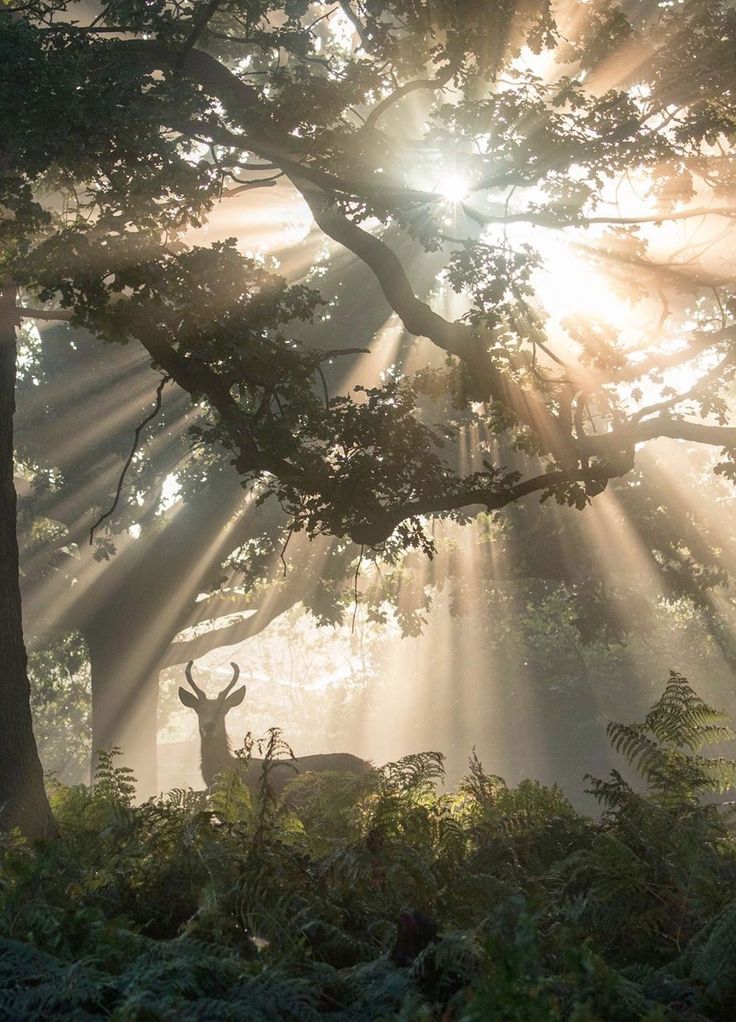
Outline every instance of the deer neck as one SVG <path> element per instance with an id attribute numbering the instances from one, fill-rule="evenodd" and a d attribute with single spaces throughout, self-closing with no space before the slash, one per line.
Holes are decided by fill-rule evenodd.
<path id="1" fill-rule="evenodd" d="M 206 785 L 210 787 L 218 774 L 234 767 L 236 762 L 230 751 L 230 745 L 226 730 L 224 726 L 207 736 L 201 738 L 201 771 Z"/>

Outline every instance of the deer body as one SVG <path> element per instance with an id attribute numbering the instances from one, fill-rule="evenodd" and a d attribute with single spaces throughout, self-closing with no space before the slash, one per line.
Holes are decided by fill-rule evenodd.
<path id="1" fill-rule="evenodd" d="M 233 663 L 234 675 L 230 683 L 214 698 L 210 699 L 193 681 L 190 661 L 185 668 L 185 676 L 195 695 L 179 687 L 179 698 L 183 704 L 195 710 L 198 717 L 201 746 L 201 772 L 207 788 L 211 787 L 218 775 L 228 770 L 237 770 L 248 788 L 255 791 L 262 783 L 264 761 L 259 759 L 241 760 L 232 754 L 225 725 L 225 717 L 229 710 L 242 703 L 246 690 L 244 685 L 231 692 L 239 676 L 239 667 Z M 372 766 L 366 761 L 347 753 L 312 755 L 272 764 L 268 772 L 268 786 L 270 793 L 277 797 L 298 772 L 345 771 L 361 774 L 371 772 Z"/>

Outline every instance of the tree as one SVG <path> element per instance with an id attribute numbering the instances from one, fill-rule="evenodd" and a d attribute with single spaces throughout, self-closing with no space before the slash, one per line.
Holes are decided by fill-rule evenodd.
<path id="1" fill-rule="evenodd" d="M 51 836 L 55 829 L 44 790 L 42 772 L 32 731 L 27 661 L 23 638 L 18 568 L 18 551 L 15 531 L 16 499 L 13 481 L 13 421 L 16 353 L 15 346 L 16 313 L 14 287 L 5 281 L 0 291 L 0 621 L 0 660 L 2 664 L 3 736 L 0 751 L 0 827 L 7 830 L 20 825 L 29 836 L 38 837 Z"/>
<path id="2" fill-rule="evenodd" d="M 725 448 L 719 471 L 731 476 L 735 437 L 724 396 L 732 375 L 733 303 L 728 279 L 701 258 L 696 239 L 687 239 L 684 256 L 663 255 L 645 225 L 708 220 L 731 225 L 733 170 L 730 164 L 733 18 L 725 3 L 643 4 L 633 19 L 612 5 L 584 12 L 572 22 L 544 1 L 523 5 L 394 0 L 335 5 L 286 0 L 280 3 L 109 4 L 90 22 L 75 7 L 30 3 L 3 13 L 3 61 L 16 86 L 1 111 L 9 126 L 4 178 L 6 274 L 45 303 L 41 316 L 66 315 L 106 340 L 140 342 L 163 377 L 173 379 L 203 410 L 196 441 L 225 448 L 242 479 L 276 495 L 298 531 L 347 537 L 368 548 L 390 540 L 432 551 L 422 516 L 502 508 L 532 493 L 580 508 L 634 466 L 637 446 L 661 436 Z M 184 248 L 181 237 L 222 197 L 274 186 L 284 181 L 306 201 L 319 228 L 373 271 L 388 304 L 409 332 L 429 339 L 447 362 L 412 375 L 400 374 L 347 396 L 323 392 L 324 365 L 336 352 L 297 342 L 292 322 L 320 317 L 320 296 L 303 284 L 289 285 L 227 243 Z M 535 295 L 539 245 L 512 237 L 520 223 L 557 236 L 571 234 L 589 260 L 632 272 L 640 305 L 659 295 L 662 307 L 633 343 L 606 322 L 550 324 Z M 445 267 L 444 281 L 468 299 L 460 319 L 443 316 L 413 289 L 397 236 L 408 236 Z M 483 439 L 470 472 L 455 454 L 452 438 L 469 425 L 517 449 L 511 468 Z M 619 209 L 616 188 L 635 178 L 651 204 Z M 627 60 L 613 88 L 612 62 L 638 48 L 641 60 Z M 422 124 L 409 119 L 409 95 L 425 104 Z M 533 68 L 545 55 L 555 58 L 546 77 Z"/>
<path id="3" fill-rule="evenodd" d="M 51 633 L 78 632 L 91 655 L 92 748 L 122 747 L 144 793 L 155 792 L 156 705 L 159 669 L 204 655 L 209 650 L 256 635 L 286 608 L 307 597 L 318 581 L 327 542 L 299 548 L 299 570 L 283 573 L 279 553 L 285 537 L 284 517 L 273 504 L 243 511 L 241 483 L 221 458 L 193 459 L 182 469 L 188 447 L 186 428 L 191 416 L 185 395 L 167 390 L 160 415 L 146 427 L 114 515 L 97 529 L 91 545 L 90 529 L 114 501 L 117 485 L 136 425 L 149 413 L 157 378 L 128 348 L 101 344 L 89 335 L 65 327 L 46 330 L 24 348 L 16 419 L 17 445 L 24 486 L 20 501 L 25 632 L 33 644 Z M 261 573 L 273 576 L 267 591 L 234 578 L 226 560 L 247 543 L 254 583 L 256 555 L 263 561 Z M 98 420 L 101 408 L 114 410 L 104 428 L 77 436 L 76 423 Z M 176 473 L 179 495 L 172 507 L 162 500 L 163 484 Z M 174 641 L 184 629 L 200 628 L 196 637 Z M 293 563 L 298 548 L 292 544 L 285 557 Z M 204 624 L 221 626 L 201 631 Z"/>

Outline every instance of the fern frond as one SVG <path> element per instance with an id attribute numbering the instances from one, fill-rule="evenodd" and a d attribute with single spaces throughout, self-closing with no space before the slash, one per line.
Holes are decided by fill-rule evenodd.
<path id="1" fill-rule="evenodd" d="M 686 748 L 696 753 L 707 744 L 729 740 L 734 737 L 734 732 L 728 724 L 728 718 L 720 711 L 706 704 L 692 688 L 686 678 L 672 669 L 664 693 L 647 714 L 643 727 L 651 733 L 657 742 L 679 749 Z"/>
<path id="2" fill-rule="evenodd" d="M 607 735 L 614 750 L 623 756 L 629 765 L 647 780 L 651 770 L 659 764 L 661 757 L 661 751 L 658 742 L 645 733 L 645 725 L 639 724 L 624 724 L 610 721 L 607 727 Z"/>

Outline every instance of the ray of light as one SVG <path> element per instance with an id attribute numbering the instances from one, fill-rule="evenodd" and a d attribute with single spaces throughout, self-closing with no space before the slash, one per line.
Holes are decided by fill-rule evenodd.
<path id="1" fill-rule="evenodd" d="M 497 761 L 512 764 L 518 776 L 551 769 L 553 752 L 545 714 L 548 703 L 525 659 L 517 663 L 488 630 L 489 609 L 522 607 L 526 594 L 511 579 L 524 551 L 496 544 L 477 523 L 465 528 L 435 523 L 439 552 L 434 560 L 419 559 L 399 583 L 399 614 L 409 614 L 425 586 L 435 588 L 435 607 L 423 637 L 400 639 L 395 626 L 385 629 L 380 683 L 357 697 L 358 712 L 348 721 L 341 699 L 358 671 L 352 650 L 355 637 L 337 629 L 332 647 L 336 663 L 328 670 L 318 658 L 307 664 L 307 629 L 299 633 L 301 662 L 294 662 L 294 643 L 275 639 L 268 671 L 252 656 L 253 644 L 222 648 L 201 661 L 217 681 L 229 678 L 229 659 L 249 660 L 250 700 L 266 702 L 267 689 L 278 683 L 289 692 L 293 723 L 306 714 L 319 723 L 313 745 L 296 752 L 326 751 L 323 733 L 339 734 L 351 750 L 381 761 L 434 745 L 446 748 L 456 769 L 475 741 L 492 768 Z M 649 303 L 633 301 L 621 293 L 640 269 L 620 253 L 605 252 L 604 228 L 582 237 L 517 224 L 487 230 L 487 240 L 511 239 L 516 246 L 528 242 L 539 249 L 545 264 L 534 278 L 539 304 L 550 317 L 552 339 L 566 357 L 580 354 L 561 324 L 570 316 L 612 323 L 624 344 L 635 350 L 648 323 L 662 314 Z M 276 267 L 291 280 L 314 279 L 313 266 L 326 254 L 349 260 L 315 230 L 307 207 L 292 188 L 280 185 L 231 198 L 217 207 L 207 226 L 187 237 L 205 243 L 236 234 L 240 248 Z M 568 563 L 574 565 L 580 553 L 577 542 L 598 559 L 611 583 L 635 579 L 647 599 L 656 604 L 661 589 L 651 553 L 616 495 L 608 491 L 580 516 L 579 531 L 558 529 Z M 445 359 L 427 340 L 408 338 L 396 318 L 382 316 L 367 354 L 350 365 L 337 359 L 335 376 L 343 386 L 376 381 L 393 365 L 408 371 Z M 232 519 L 204 545 L 191 571 L 190 585 L 158 610 L 137 654 L 143 664 L 151 658 L 156 638 L 176 621 L 182 606 L 226 551 L 236 519 Z M 641 235 L 659 259 L 688 246 L 699 253 L 721 244 L 718 223 L 669 224 L 644 228 Z M 444 197 L 452 225 L 460 221 L 459 207 L 471 197 L 471 181 L 448 159 L 429 169 L 417 185 Z M 650 55 L 646 46 L 630 44 L 594 70 L 594 88 L 601 91 L 621 82 Z M 288 555 L 298 572 L 308 563 L 318 576 L 329 555 L 329 544 L 315 552 L 303 534 L 294 536 Z M 461 430 L 458 453 L 460 471 L 478 470 L 483 429 L 474 425 Z M 112 434 L 146 395 L 142 384 L 106 409 L 105 437 Z M 432 305 L 452 320 L 467 313 L 468 299 L 440 285 L 431 296 Z M 696 500 L 685 483 L 684 455 L 672 458 L 666 493 L 683 502 Z M 551 53 L 524 54 L 521 61 L 547 81 L 563 72 Z M 90 589 L 100 587 L 98 566 L 90 563 L 79 570 L 76 595 L 59 594 L 69 600 L 88 598 Z M 351 49 L 357 45 L 354 29 L 338 9 L 330 16 L 337 43 Z M 405 105 L 416 138 L 421 136 L 429 100 L 415 95 Z M 253 713 L 252 702 L 232 717 L 235 732 L 266 722 L 266 710 Z M 633 188 L 617 192 L 612 210 L 642 210 L 642 198 Z M 68 440 L 58 456 L 84 457 L 82 442 Z M 277 585 L 264 594 L 262 609 L 266 616 L 280 598 Z M 120 554 L 133 558 L 144 549 L 129 538 Z M 361 643 L 371 629 L 360 607 L 357 617 Z M 725 598 L 716 593 L 709 598 L 718 614 L 726 614 Z M 553 528 L 570 511 L 552 508 L 549 519 Z M 569 19 L 578 17 L 580 4 L 567 4 Z M 448 614 L 451 600 L 463 612 L 456 618 Z M 498 464 L 500 448 L 491 438 L 492 458 Z M 106 465 L 102 476 L 108 485 L 115 469 Z M 276 553 L 271 566 L 274 576 L 281 570 Z M 642 400 L 649 401 L 655 392 L 644 388 Z M 187 726 L 190 736 L 195 726 L 189 714 Z M 722 517 L 720 523 L 724 544 L 727 531 Z"/>

